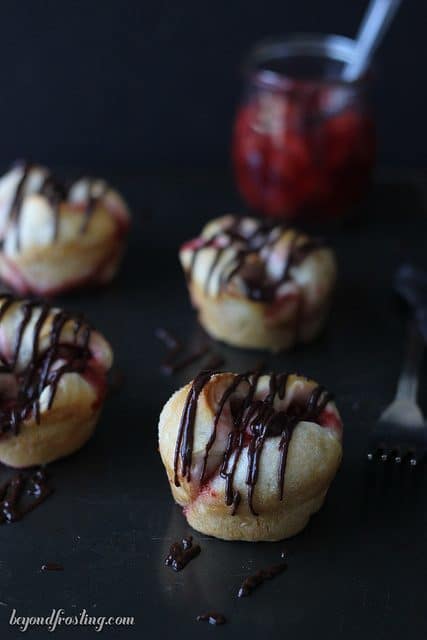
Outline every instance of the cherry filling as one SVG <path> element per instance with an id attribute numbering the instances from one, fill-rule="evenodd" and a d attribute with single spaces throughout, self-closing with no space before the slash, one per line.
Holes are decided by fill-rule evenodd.
<path id="1" fill-rule="evenodd" d="M 324 87 L 311 88 L 311 99 L 307 104 L 304 87 L 295 82 L 294 90 L 284 95 L 258 96 L 240 109 L 237 115 L 234 131 L 233 156 L 236 179 L 241 194 L 253 209 L 270 215 L 290 218 L 302 213 L 314 213 L 330 216 L 337 215 L 361 196 L 369 180 L 375 157 L 375 134 L 372 118 L 355 104 L 335 113 L 323 113 L 328 89 Z"/>
<path id="2" fill-rule="evenodd" d="M 333 429 L 339 433 L 342 429 L 342 422 L 336 412 L 334 412 L 327 408 L 325 408 L 323 412 L 319 415 L 318 419 L 318 423 L 323 427 Z"/>

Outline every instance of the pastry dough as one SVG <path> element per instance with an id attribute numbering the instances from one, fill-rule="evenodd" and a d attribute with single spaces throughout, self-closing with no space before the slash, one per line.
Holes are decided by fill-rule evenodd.
<path id="1" fill-rule="evenodd" d="M 0 296 L 0 462 L 13 467 L 24 467 L 45 464 L 75 451 L 87 441 L 93 432 L 101 410 L 106 390 L 106 375 L 112 364 L 113 355 L 109 344 L 80 317 L 72 315 L 44 303 L 17 299 L 10 296 Z"/>
<path id="2" fill-rule="evenodd" d="M 254 541 L 277 540 L 294 535 L 305 527 L 311 515 L 322 506 L 329 486 L 340 464 L 342 453 L 342 425 L 338 411 L 329 393 L 315 382 L 299 375 L 247 373 L 243 374 L 202 372 L 190 383 L 175 393 L 164 406 L 159 420 L 159 449 L 176 503 L 181 505 L 189 524 L 198 531 L 224 539 Z"/>
<path id="3" fill-rule="evenodd" d="M 308 342 L 318 335 L 326 320 L 336 279 L 336 263 L 332 251 L 321 243 L 293 229 L 253 218 L 228 215 L 211 221 L 203 230 L 199 237 L 184 244 L 180 252 L 180 259 L 186 275 L 192 302 L 199 313 L 200 322 L 207 332 L 215 338 L 239 347 L 259 348 L 274 351 L 290 348 L 297 342 Z"/>
<path id="4" fill-rule="evenodd" d="M 103 180 L 83 178 L 66 187 L 55 178 L 46 168 L 34 165 L 18 164 L 0 179 L 0 237 L 2 244 L 0 255 L 0 278 L 14 290 L 23 295 L 31 293 L 49 296 L 84 285 L 102 284 L 111 280 L 117 271 L 123 250 L 130 219 L 127 207 L 120 195 Z"/>

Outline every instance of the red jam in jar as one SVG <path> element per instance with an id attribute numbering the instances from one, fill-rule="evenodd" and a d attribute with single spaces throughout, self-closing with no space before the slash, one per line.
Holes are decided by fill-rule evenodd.
<path id="1" fill-rule="evenodd" d="M 299 36 L 280 42 L 274 42 L 257 47 L 250 58 L 247 70 L 247 89 L 235 121 L 233 141 L 233 160 L 238 188 L 251 209 L 270 215 L 291 219 L 304 214 L 318 218 L 333 217 L 342 213 L 362 196 L 369 182 L 375 158 L 375 129 L 366 101 L 366 78 L 353 83 L 341 80 L 342 69 L 351 59 L 354 44 L 352 40 L 336 36 Z"/>

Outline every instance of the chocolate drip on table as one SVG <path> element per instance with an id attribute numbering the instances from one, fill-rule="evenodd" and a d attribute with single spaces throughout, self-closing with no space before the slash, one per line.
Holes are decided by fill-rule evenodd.
<path id="1" fill-rule="evenodd" d="M 52 321 L 49 344 L 44 353 L 39 353 L 39 343 L 42 329 L 52 310 L 48 304 L 35 301 L 21 301 L 11 296 L 1 296 L 0 324 L 14 303 L 19 303 L 21 307 L 21 318 L 17 327 L 15 343 L 12 356 L 9 361 L 2 353 L 2 365 L 0 373 L 14 373 L 17 365 L 24 334 L 35 312 L 39 312 L 39 316 L 33 327 L 32 351 L 30 360 L 25 369 L 17 374 L 19 389 L 17 397 L 2 407 L 0 402 L 0 436 L 10 432 L 17 435 L 21 423 L 31 415 L 35 416 L 36 422 L 40 423 L 40 396 L 45 388 L 49 386 L 48 409 L 52 406 L 60 380 L 66 372 L 83 372 L 91 355 L 89 348 L 91 328 L 80 316 L 71 315 L 64 311 L 57 311 Z M 73 343 L 61 343 L 62 330 L 68 321 L 73 321 Z M 54 368 L 55 363 L 60 359 L 66 361 L 57 368 Z"/>
<path id="2" fill-rule="evenodd" d="M 198 545 L 193 545 L 193 539 L 191 535 L 187 537 L 183 538 L 181 542 L 176 542 L 171 545 L 168 556 L 166 557 L 165 562 L 166 566 L 170 566 L 176 572 L 180 571 L 186 567 L 189 562 L 200 554 L 202 548 Z"/>
<path id="3" fill-rule="evenodd" d="M 163 362 L 161 369 L 166 375 L 170 375 L 179 371 L 183 369 L 192 364 L 206 355 L 210 352 L 210 348 L 208 345 L 204 345 L 195 351 L 190 353 L 179 360 L 175 360 L 175 353 L 169 354 L 168 358 Z"/>
<path id="4" fill-rule="evenodd" d="M 46 563 L 41 566 L 41 570 L 42 572 L 51 571 L 63 571 L 64 569 L 63 565 L 53 562 L 50 562 Z"/>
<path id="5" fill-rule="evenodd" d="M 182 347 L 181 343 L 171 332 L 166 329 L 162 328 L 158 328 L 155 333 L 157 338 L 161 340 L 169 350 L 178 350 Z"/>
<path id="6" fill-rule="evenodd" d="M 226 619 L 221 613 L 215 612 L 207 612 L 197 616 L 196 621 L 199 622 L 204 621 L 202 622 L 207 622 L 212 625 L 222 625 L 226 623 Z"/>
<path id="7" fill-rule="evenodd" d="M 232 417 L 232 426 L 223 455 L 220 468 L 220 475 L 225 481 L 225 503 L 232 508 L 232 515 L 236 513 L 241 500 L 239 492 L 234 489 L 234 475 L 243 449 L 247 445 L 248 467 L 246 480 L 249 509 L 253 515 L 258 515 L 254 510 L 253 497 L 258 478 L 260 462 L 266 438 L 279 437 L 279 445 L 278 492 L 280 500 L 283 500 L 286 463 L 289 445 L 294 429 L 300 421 L 317 419 L 333 396 L 322 386 L 316 386 L 310 393 L 305 402 L 291 402 L 287 409 L 278 411 L 273 407 L 276 396 L 280 400 L 285 398 L 288 374 L 270 374 L 269 391 L 266 397 L 262 400 L 255 399 L 258 381 L 262 373 L 258 371 L 236 375 L 220 399 L 214 416 L 212 432 L 206 446 L 200 478 L 201 485 L 206 479 L 206 472 L 210 451 L 216 439 L 218 424 L 226 404 L 229 403 Z M 190 482 L 195 422 L 199 396 L 214 374 L 210 371 L 203 371 L 193 381 L 185 403 L 181 418 L 176 442 L 174 460 L 174 481 L 176 486 L 180 486 L 180 476 Z"/>
<path id="8" fill-rule="evenodd" d="M 11 523 L 18 521 L 38 506 L 52 494 L 53 490 L 48 481 L 46 473 L 42 468 L 29 475 L 24 473 L 18 473 L 6 482 L 0 489 L 0 524 Z M 34 496 L 33 501 L 27 496 Z"/>
<path id="9" fill-rule="evenodd" d="M 32 194 L 37 194 L 46 198 L 52 209 L 54 217 L 54 223 L 53 242 L 58 240 L 60 203 L 68 198 L 69 188 L 49 172 L 41 182 L 37 191 L 32 192 Z M 19 163 L 18 166 L 22 167 L 23 174 L 17 185 L 9 210 L 8 217 L 9 221 L 13 222 L 16 228 L 16 250 L 20 251 L 20 222 L 23 203 L 26 195 L 25 188 L 30 173 L 34 166 L 28 163 Z M 94 180 L 89 178 L 89 194 L 85 209 L 83 214 L 84 218 L 79 232 L 83 234 L 87 229 L 99 201 L 105 196 L 108 187 L 105 183 L 95 197 L 92 193 Z"/>
<path id="10" fill-rule="evenodd" d="M 248 596 L 259 586 L 267 580 L 269 580 L 283 572 L 287 569 L 287 562 L 282 562 L 264 569 L 260 570 L 253 575 L 246 578 L 243 582 L 238 592 L 238 596 L 239 598 Z"/>
<path id="11" fill-rule="evenodd" d="M 181 342 L 171 333 L 167 329 L 160 328 L 155 331 L 157 337 L 163 342 L 168 349 L 168 355 L 161 364 L 161 371 L 166 375 L 172 375 L 192 364 L 206 355 L 211 353 L 211 347 L 207 344 L 203 345 L 199 348 L 189 353 L 178 358 L 179 355 L 183 349 Z M 224 359 L 214 352 L 203 368 L 211 370 L 216 369 L 224 363 Z"/>
<path id="12" fill-rule="evenodd" d="M 252 276 L 242 273 L 250 255 L 259 255 L 261 251 L 273 247 L 287 227 L 283 225 L 266 221 L 257 221 L 257 225 L 252 233 L 245 235 L 242 228 L 243 220 L 236 218 L 228 227 L 221 229 L 194 249 L 190 266 L 187 272 L 187 279 L 191 281 L 199 252 L 206 248 L 214 249 L 215 253 L 207 275 L 204 288 L 205 294 L 208 294 L 210 283 L 214 273 L 219 267 L 220 261 L 226 250 L 237 243 L 236 252 L 221 266 L 220 277 L 220 288 L 224 288 L 237 274 L 241 275 L 246 296 L 252 300 L 262 302 L 272 302 L 276 298 L 278 290 L 290 277 L 290 268 L 302 262 L 309 253 L 321 247 L 323 243 L 318 239 L 308 238 L 297 232 L 290 242 L 289 251 L 280 276 L 274 279 L 270 277 L 263 271 Z"/>

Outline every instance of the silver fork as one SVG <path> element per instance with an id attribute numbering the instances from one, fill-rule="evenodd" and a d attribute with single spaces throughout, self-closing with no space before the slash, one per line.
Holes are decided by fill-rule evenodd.
<path id="1" fill-rule="evenodd" d="M 417 403 L 418 381 L 418 373 L 424 350 L 424 341 L 414 321 L 411 320 L 408 325 L 406 355 L 403 368 L 398 381 L 395 399 L 382 413 L 370 437 L 368 452 L 368 460 L 380 459 L 383 463 L 392 460 L 399 465 L 403 460 L 408 460 L 410 465 L 415 466 L 423 459 L 427 451 L 427 426 L 422 412 Z"/>

